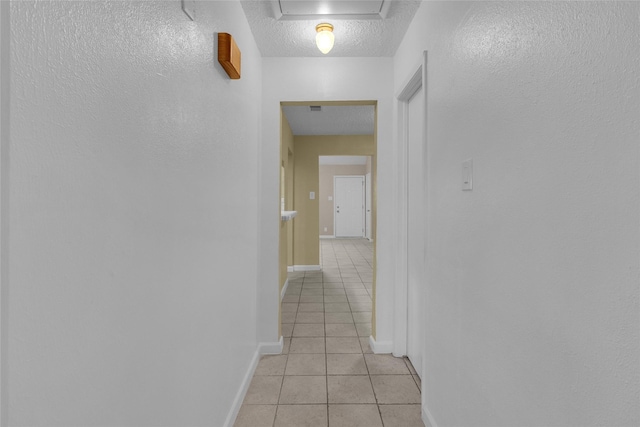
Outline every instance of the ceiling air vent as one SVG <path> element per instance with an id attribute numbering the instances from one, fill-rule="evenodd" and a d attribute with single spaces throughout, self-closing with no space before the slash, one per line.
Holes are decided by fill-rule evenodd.
<path id="1" fill-rule="evenodd" d="M 322 111 L 322 107 L 320 106 L 312 106 L 314 105 L 310 106 L 310 111 L 313 112 L 320 112 Z"/>

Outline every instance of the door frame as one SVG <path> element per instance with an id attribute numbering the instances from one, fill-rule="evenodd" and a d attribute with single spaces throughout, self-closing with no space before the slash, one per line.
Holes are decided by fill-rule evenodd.
<path id="1" fill-rule="evenodd" d="M 365 191 L 364 187 L 365 183 L 365 175 L 334 175 L 333 179 L 334 183 L 333 194 L 333 213 L 334 219 L 333 223 L 334 233 L 334 237 L 341 237 L 337 235 L 337 226 L 336 203 L 336 187 L 337 179 L 344 178 L 361 178 L 362 182 L 362 211 L 361 211 L 363 231 L 361 237 L 365 237 L 366 216 L 365 207 Z M 341 236 L 344 237 L 357 237 L 355 236 Z"/>
<path id="2" fill-rule="evenodd" d="M 427 116 L 427 51 L 424 51 L 420 62 L 397 96 L 398 140 L 398 185 L 397 189 L 398 205 L 396 252 L 396 276 L 395 295 L 393 355 L 397 357 L 406 356 L 407 352 L 408 330 L 408 204 L 408 117 L 409 101 L 423 86 L 422 99 L 425 117 Z M 422 127 L 422 137 L 428 159 L 427 128 L 426 119 Z M 428 193 L 425 198 L 425 212 L 428 212 Z M 423 367 L 422 371 L 424 376 L 424 364 L 425 360 L 424 343 L 423 339 Z M 425 234 L 428 235 L 428 227 L 425 227 Z M 425 265 L 425 270 L 428 271 L 428 265 Z"/>

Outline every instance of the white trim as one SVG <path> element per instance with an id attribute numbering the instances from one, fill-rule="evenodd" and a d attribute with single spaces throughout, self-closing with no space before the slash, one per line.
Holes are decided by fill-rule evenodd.
<path id="1" fill-rule="evenodd" d="M 369 343 L 373 353 L 378 354 L 387 354 L 392 353 L 393 345 L 393 341 L 376 341 L 374 337 L 370 335 L 369 339 Z"/>
<path id="2" fill-rule="evenodd" d="M 281 291 L 281 296 L 280 294 L 281 303 L 283 299 L 288 288 L 289 283 L 289 279 L 287 278 L 285 282 Z"/>
<path id="3" fill-rule="evenodd" d="M 437 427 L 437 425 L 433 417 L 427 408 L 423 403 L 422 408 L 422 420 L 425 425 L 425 427 Z"/>
<path id="4" fill-rule="evenodd" d="M 264 355 L 281 354 L 283 349 L 284 341 L 283 337 L 281 336 L 278 342 L 263 342 L 258 344 L 258 351 L 260 355 Z"/>
<path id="5" fill-rule="evenodd" d="M 234 399 L 224 424 L 224 427 L 233 427 L 238 414 L 243 402 L 260 359 L 260 345 L 254 353 L 249 366 L 238 391 Z"/>
<path id="6" fill-rule="evenodd" d="M 233 427 L 251 382 L 260 359 L 261 355 L 278 354 L 282 353 L 284 341 L 282 335 L 278 342 L 270 343 L 259 343 L 255 352 L 251 360 L 250 364 L 232 404 L 224 424 L 224 427 Z"/>
<path id="7" fill-rule="evenodd" d="M 294 272 L 294 267 L 292 266 L 288 266 L 287 268 L 287 272 Z"/>
<path id="8" fill-rule="evenodd" d="M 320 239 L 334 239 L 336 238 L 335 235 L 319 235 Z"/>
<path id="9" fill-rule="evenodd" d="M 321 266 L 319 265 L 294 265 L 293 267 L 293 271 L 321 271 Z"/>
<path id="10" fill-rule="evenodd" d="M 9 283 L 8 273 L 9 203 L 9 166 L 10 130 L 9 126 L 10 116 L 10 100 L 9 96 L 10 88 L 10 2 L 0 1 L 0 147 L 0 426 L 8 426 L 7 362 L 8 318 L 8 287 Z"/>

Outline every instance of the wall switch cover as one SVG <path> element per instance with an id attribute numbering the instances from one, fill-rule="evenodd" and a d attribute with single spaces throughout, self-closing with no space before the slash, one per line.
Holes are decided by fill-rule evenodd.
<path id="1" fill-rule="evenodd" d="M 473 159 L 468 159 L 462 163 L 462 191 L 471 191 L 473 187 Z"/>
<path id="2" fill-rule="evenodd" d="M 315 192 L 310 192 L 309 194 L 309 198 L 310 200 L 314 200 L 315 198 Z"/>
<path id="3" fill-rule="evenodd" d="M 328 201 L 332 201 L 333 199 L 333 197 L 332 196 L 328 196 Z"/>

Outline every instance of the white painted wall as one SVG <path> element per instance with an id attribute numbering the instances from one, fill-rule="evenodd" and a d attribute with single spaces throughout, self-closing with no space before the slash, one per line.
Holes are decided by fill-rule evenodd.
<path id="1" fill-rule="evenodd" d="M 197 2 L 197 22 L 190 22 L 180 9 L 180 2 L 121 2 L 20 1 L 11 3 L 12 48 L 9 283 L 8 392 L 9 425 L 58 426 L 222 426 L 256 350 L 257 157 L 260 135 L 261 59 L 239 2 Z M 214 31 L 231 32 L 242 51 L 242 80 L 230 81 L 214 59 Z"/>
<path id="2" fill-rule="evenodd" d="M 390 341 L 392 333 L 393 285 L 392 242 L 394 230 L 392 224 L 392 208 L 394 169 L 395 161 L 388 161 L 394 154 L 391 120 L 393 113 L 392 83 L 393 79 L 391 58 L 327 58 L 263 58 L 263 114 L 262 119 L 263 139 L 261 147 L 260 176 L 260 210 L 263 214 L 260 219 L 260 251 L 259 270 L 261 279 L 258 301 L 259 337 L 260 341 L 272 341 L 277 338 L 278 265 L 277 258 L 279 205 L 278 198 L 280 101 L 293 101 L 378 100 L 378 158 L 382 160 L 378 163 L 377 260 L 377 340 L 383 342 Z"/>
<path id="3" fill-rule="evenodd" d="M 395 91 L 399 91 L 419 62 L 422 50 L 428 50 L 429 235 L 423 404 L 436 426 L 636 426 L 640 424 L 639 271 L 640 247 L 639 110 L 639 4 L 631 2 L 423 2 L 394 60 Z M 461 162 L 472 157 L 474 165 L 473 192 L 461 192 Z"/>

